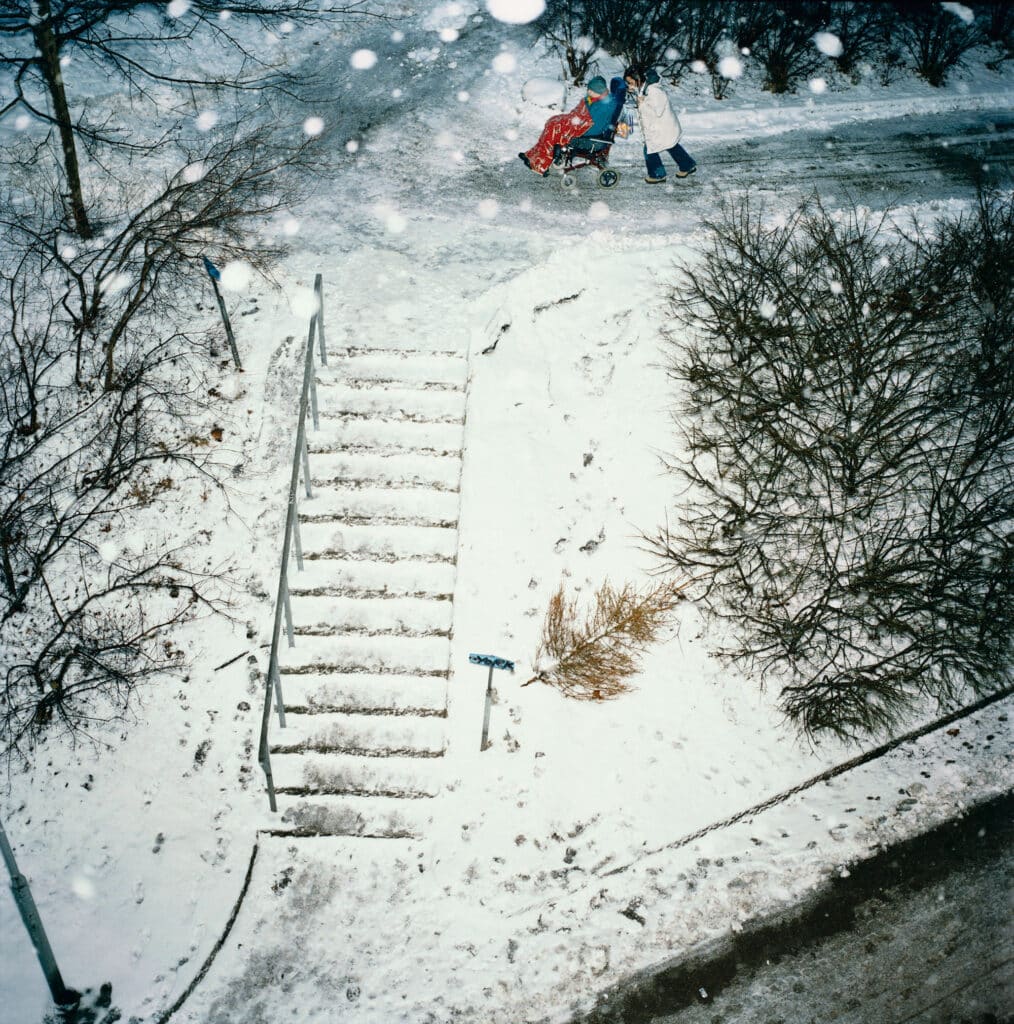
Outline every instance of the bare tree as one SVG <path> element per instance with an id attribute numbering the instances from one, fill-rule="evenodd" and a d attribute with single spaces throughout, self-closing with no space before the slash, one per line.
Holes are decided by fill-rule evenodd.
<path id="1" fill-rule="evenodd" d="M 269 64 L 249 48 L 241 27 L 250 20 L 266 28 L 276 28 L 280 22 L 301 23 L 353 16 L 382 16 L 367 0 L 322 0 L 261 0 L 229 4 L 226 18 L 222 18 L 222 5 L 214 0 L 190 0 L 180 18 L 169 17 L 165 4 L 144 0 L 0 0 L 0 39 L 6 41 L 0 59 L 11 75 L 13 95 L 0 109 L 0 117 L 20 109 L 55 128 L 59 137 L 68 211 L 75 232 L 85 240 L 94 236 L 81 174 L 78 140 L 133 146 L 109 126 L 90 123 L 82 113 L 74 115 L 63 72 L 63 60 L 80 57 L 97 63 L 118 77 L 124 89 L 145 96 L 154 84 L 186 88 L 255 91 L 292 84 L 285 72 Z M 179 48 L 218 46 L 223 55 L 223 72 L 216 74 L 180 73 Z"/>
<path id="2" fill-rule="evenodd" d="M 984 196 L 974 216 L 904 237 L 855 213 L 839 220 L 815 203 L 800 209 L 784 226 L 770 226 L 748 203 L 728 207 L 700 268 L 688 269 L 674 294 L 671 374 L 685 389 L 682 442 L 688 455 L 671 466 L 687 489 L 676 520 L 654 535 L 652 547 L 694 584 L 689 593 L 729 626 L 732 639 L 722 652 L 780 685 L 782 709 L 808 734 L 827 730 L 850 737 L 893 726 L 921 696 L 946 701 L 966 690 L 988 691 L 1009 673 L 1014 619 L 1014 545 L 1008 528 L 1014 512 L 1014 290 L 1007 269 L 1014 251 L 1014 208 L 1010 200 Z"/>
<path id="3" fill-rule="evenodd" d="M 44 195 L 30 208 L 23 204 L 0 222 L 16 248 L 35 255 L 38 280 L 49 295 L 51 311 L 45 315 L 65 321 L 75 350 L 75 379 L 79 384 L 98 376 L 108 390 L 118 385 L 116 355 L 127 333 L 157 304 L 164 322 L 186 290 L 185 282 L 204 253 L 211 250 L 219 260 L 241 260 L 265 273 L 279 251 L 254 240 L 253 226 L 276 211 L 289 208 L 305 195 L 311 170 L 319 168 L 315 140 L 263 126 L 224 130 L 198 150 L 179 141 L 166 146 L 177 153 L 177 171 L 153 183 L 132 181 L 107 187 L 117 195 L 105 204 L 130 211 L 100 244 L 77 248 L 63 245 Z"/>

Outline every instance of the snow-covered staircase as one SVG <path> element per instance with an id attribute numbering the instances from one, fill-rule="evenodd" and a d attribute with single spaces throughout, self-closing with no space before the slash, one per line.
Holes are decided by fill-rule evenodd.
<path id="1" fill-rule="evenodd" d="M 430 818 L 429 803 L 440 789 L 444 749 L 467 365 L 466 352 L 449 350 L 444 342 L 408 339 L 329 352 L 330 367 L 318 370 L 320 430 L 308 432 L 313 498 L 301 502 L 299 518 L 305 569 L 289 575 L 296 646 L 280 650 L 280 671 L 288 727 L 271 731 L 271 758 L 282 830 L 304 835 L 422 836 Z"/>

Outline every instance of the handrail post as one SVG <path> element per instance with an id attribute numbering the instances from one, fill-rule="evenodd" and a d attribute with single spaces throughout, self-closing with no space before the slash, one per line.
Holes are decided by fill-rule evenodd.
<path id="1" fill-rule="evenodd" d="M 280 671 L 276 661 L 274 672 L 274 676 L 273 683 L 276 708 L 280 727 L 285 728 L 286 724 L 284 704 L 281 686 L 280 675 Z"/>
<path id="2" fill-rule="evenodd" d="M 319 317 L 319 310 L 311 319 L 308 343 L 308 347 L 310 351 L 311 371 L 309 382 L 309 390 L 310 406 L 313 420 L 314 430 L 319 430 L 319 419 L 316 382 L 316 369 L 312 358 L 314 329 L 318 325 Z"/>
<path id="3" fill-rule="evenodd" d="M 293 539 L 298 570 L 303 571 L 304 567 L 298 511 L 298 507 L 294 515 L 292 524 L 293 534 Z"/>
<path id="4" fill-rule="evenodd" d="M 302 458 L 304 485 L 306 496 L 309 499 L 313 497 L 309 463 L 308 444 L 304 430 L 302 440 Z"/>
<path id="5" fill-rule="evenodd" d="M 323 309 L 322 286 L 322 274 L 318 273 L 315 277 L 314 286 L 317 308 L 318 332 L 321 365 L 328 366 L 324 329 Z"/>
<path id="6" fill-rule="evenodd" d="M 287 636 L 289 649 L 295 647 L 292 615 L 289 588 L 288 588 L 287 573 L 284 584 L 283 601 Z"/>

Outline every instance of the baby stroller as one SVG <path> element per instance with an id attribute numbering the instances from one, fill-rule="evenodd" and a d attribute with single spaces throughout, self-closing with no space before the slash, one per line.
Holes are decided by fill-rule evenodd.
<path id="1" fill-rule="evenodd" d="M 608 126 L 596 134 L 587 134 L 575 137 L 568 142 L 555 148 L 554 163 L 561 171 L 561 185 L 566 191 L 578 184 L 574 172 L 589 166 L 598 170 L 597 182 L 600 187 L 611 188 L 617 184 L 621 174 L 608 166 L 609 154 L 623 110 L 626 98 L 626 86 L 623 78 L 615 77 L 610 82 L 612 109 Z"/>

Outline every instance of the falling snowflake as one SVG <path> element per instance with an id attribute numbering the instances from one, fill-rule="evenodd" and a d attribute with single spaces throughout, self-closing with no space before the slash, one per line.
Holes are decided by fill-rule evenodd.
<path id="1" fill-rule="evenodd" d="M 311 116 L 304 121 L 303 130 L 306 135 L 310 137 L 315 137 L 320 135 L 324 129 L 324 122 L 322 118 L 317 116 Z"/>
<path id="2" fill-rule="evenodd" d="M 171 0 L 166 9 L 168 16 L 175 18 L 181 17 L 187 13 L 191 6 L 191 0 Z"/>
<path id="3" fill-rule="evenodd" d="M 545 9 L 545 0 L 487 0 L 486 6 L 490 14 L 499 21 L 509 24 L 527 24 L 538 18 Z"/>
<path id="4" fill-rule="evenodd" d="M 503 52 L 495 57 L 492 63 L 493 69 L 499 73 L 506 74 L 513 72 L 517 67 L 517 60 L 512 54 Z"/>
<path id="5" fill-rule="evenodd" d="M 213 110 L 203 111 L 197 118 L 196 121 L 197 128 L 201 131 L 209 131 L 217 125 L 218 121 L 218 113 Z"/>
<path id="6" fill-rule="evenodd" d="M 184 181 L 190 184 L 195 183 L 203 178 L 205 174 L 205 166 L 203 162 L 199 161 L 186 165 L 182 170 L 181 174 Z"/>
<path id="7" fill-rule="evenodd" d="M 719 61 L 718 68 L 718 72 L 723 78 L 730 79 L 737 79 L 743 76 L 743 63 L 738 57 L 732 56 L 726 56 Z"/>
<path id="8" fill-rule="evenodd" d="M 940 4 L 943 9 L 953 14 L 963 21 L 967 24 L 971 24 L 974 20 L 974 14 L 973 10 L 965 5 L 954 2 L 944 2 Z"/>
<path id="9" fill-rule="evenodd" d="M 351 154 L 357 152 L 359 148 L 359 144 L 358 140 L 351 139 L 346 142 L 345 147 L 346 151 Z"/>
<path id="10" fill-rule="evenodd" d="M 378 59 L 376 53 L 368 49 L 358 49 L 350 56 L 350 63 L 352 67 L 358 70 L 366 70 L 375 66 Z"/>
<path id="11" fill-rule="evenodd" d="M 480 201 L 477 207 L 478 212 L 481 218 L 489 220 L 496 217 L 499 211 L 499 204 L 494 198 L 487 198 Z"/>
<path id="12" fill-rule="evenodd" d="M 223 288 L 230 291 L 240 291 L 248 285 L 253 275 L 253 269 L 247 261 L 235 260 L 226 264 L 221 270 L 221 283 Z"/>
<path id="13" fill-rule="evenodd" d="M 457 100 L 462 103 L 468 102 L 470 98 L 470 94 L 464 90 L 460 90 L 456 95 Z"/>
<path id="14" fill-rule="evenodd" d="M 818 50 L 829 57 L 836 58 L 841 56 L 843 52 L 843 46 L 838 36 L 830 32 L 822 31 L 816 33 L 813 38 L 813 41 Z"/>
<path id="15" fill-rule="evenodd" d="M 810 80 L 809 79 L 808 86 L 811 92 L 815 94 L 821 94 L 827 91 L 827 81 L 823 78 L 818 77 Z"/>
<path id="16" fill-rule="evenodd" d="M 113 295 L 124 290 L 131 284 L 131 276 L 122 272 L 109 275 L 100 281 L 100 289 L 106 295 Z"/>
<path id="17" fill-rule="evenodd" d="M 701 74 L 706 74 L 708 70 L 707 65 L 703 60 L 694 60 L 690 65 L 692 73 Z"/>
<path id="18" fill-rule="evenodd" d="M 459 34 L 458 30 L 450 27 L 445 27 L 440 30 L 439 37 L 443 42 L 448 43 L 454 42 L 459 38 Z"/>
<path id="19" fill-rule="evenodd" d="M 300 229 L 300 224 L 298 220 L 292 217 L 289 217 L 283 222 L 282 229 L 285 235 L 292 236 L 298 233 Z"/>
<path id="20" fill-rule="evenodd" d="M 590 204 L 588 212 L 589 220 L 596 221 L 600 221 L 608 219 L 610 215 L 610 210 L 607 204 L 602 201 L 595 201 Z"/>
<path id="21" fill-rule="evenodd" d="M 775 317 L 777 310 L 775 303 L 769 299 L 763 299 L 758 306 L 758 312 L 761 317 L 767 320 L 771 320 Z"/>

